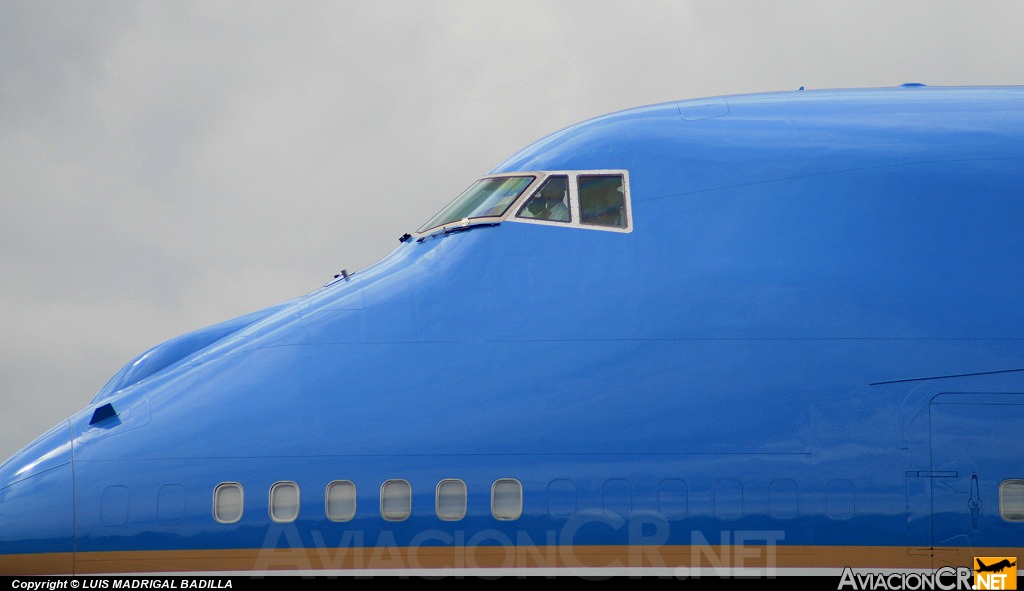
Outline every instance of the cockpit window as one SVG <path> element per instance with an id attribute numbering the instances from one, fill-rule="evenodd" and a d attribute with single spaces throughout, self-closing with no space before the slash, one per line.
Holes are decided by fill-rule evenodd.
<path id="1" fill-rule="evenodd" d="M 622 228 L 626 227 L 626 216 L 623 183 L 623 178 L 619 175 L 580 175 L 578 179 L 581 216 L 581 222 L 586 225 L 606 226 Z"/>
<path id="2" fill-rule="evenodd" d="M 509 176 L 507 177 L 486 178 L 477 181 L 417 231 L 422 232 L 459 220 L 486 217 L 503 216 L 511 205 L 534 180 L 535 176 Z"/>
<path id="3" fill-rule="evenodd" d="M 565 222 L 571 222 L 569 206 L 569 185 L 567 176 L 551 176 L 541 186 L 526 202 L 516 215 L 520 218 Z"/>
<path id="4" fill-rule="evenodd" d="M 571 170 L 529 171 L 493 174 L 479 180 L 418 230 L 417 243 L 435 236 L 446 235 L 478 227 L 494 226 L 506 222 L 511 222 L 629 234 L 633 231 L 629 170 L 624 169 Z M 402 243 L 412 236 L 403 236 Z"/>

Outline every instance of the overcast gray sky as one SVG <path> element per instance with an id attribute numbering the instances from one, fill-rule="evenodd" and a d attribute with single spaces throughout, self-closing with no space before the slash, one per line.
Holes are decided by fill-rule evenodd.
<path id="1" fill-rule="evenodd" d="M 806 88 L 892 86 L 911 81 L 939 85 L 1024 85 L 1024 3 L 915 1 L 573 1 L 165 2 L 0 1 L 0 461 L 88 402 L 112 374 L 141 351 L 171 337 L 309 292 L 343 268 L 356 271 L 390 252 L 403 232 L 412 231 L 481 174 L 533 139 L 589 117 L 642 104 L 713 95 Z"/>

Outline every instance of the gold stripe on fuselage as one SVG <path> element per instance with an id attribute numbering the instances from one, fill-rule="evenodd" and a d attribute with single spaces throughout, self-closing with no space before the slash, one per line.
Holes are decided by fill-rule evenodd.
<path id="1" fill-rule="evenodd" d="M 751 569 L 822 569 L 861 568 L 929 570 L 946 564 L 971 566 L 974 556 L 1023 556 L 1024 548 L 943 548 L 939 549 L 875 546 L 806 546 L 776 545 L 710 546 L 507 546 L 452 547 L 448 546 L 301 548 L 214 550 L 122 551 L 6 555 L 0 556 L 0 575 L 208 572 L 238 572 L 287 570 L 316 571 L 431 569 L 495 569 L 540 568 L 593 569 L 614 568 L 709 568 L 730 570 Z"/>

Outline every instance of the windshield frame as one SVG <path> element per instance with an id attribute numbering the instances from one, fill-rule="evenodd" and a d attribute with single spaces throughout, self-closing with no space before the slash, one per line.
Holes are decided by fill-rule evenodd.
<path id="1" fill-rule="evenodd" d="M 546 175 L 530 172 L 517 172 L 486 175 L 475 180 L 457 196 L 449 202 L 435 215 L 416 231 L 415 235 L 420 236 L 447 230 L 451 228 L 482 224 L 491 224 L 498 223 L 506 219 L 513 206 L 520 202 L 525 194 L 529 194 L 536 187 L 538 180 Z M 448 221 L 441 224 L 429 225 L 464 197 L 472 189 L 482 182 L 499 179 L 514 179 L 516 178 L 529 179 L 512 200 L 510 200 L 500 214 L 481 216 L 465 217 Z"/>
<path id="2" fill-rule="evenodd" d="M 546 225 L 568 228 L 628 234 L 633 232 L 633 209 L 629 169 L 567 169 L 522 171 L 488 174 L 477 179 L 441 210 L 430 219 L 433 220 L 455 203 L 471 188 L 483 180 L 516 177 L 532 177 L 533 179 L 505 209 L 503 214 L 459 219 L 424 229 L 430 222 L 425 223 L 420 229 L 409 236 L 421 241 L 427 237 L 454 232 L 478 226 L 495 225 L 505 222 Z M 606 225 L 583 222 L 581 218 L 581 207 L 579 189 L 580 178 L 592 176 L 616 176 L 621 177 L 624 225 Z M 547 180 L 555 176 L 567 176 L 569 183 L 570 222 L 519 217 L 518 213 L 525 203 L 530 200 Z"/>

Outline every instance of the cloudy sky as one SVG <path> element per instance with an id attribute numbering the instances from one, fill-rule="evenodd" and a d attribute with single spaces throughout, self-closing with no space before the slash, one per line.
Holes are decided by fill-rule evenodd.
<path id="1" fill-rule="evenodd" d="M 144 349 L 182 333 L 295 297 L 319 287 L 340 269 L 357 270 L 382 257 L 470 182 L 526 143 L 570 124 L 613 110 L 676 99 L 771 90 L 887 86 L 913 81 L 937 85 L 1024 85 L 1024 2 L 780 1 L 435 1 L 169 2 L 0 0 L 0 461 L 85 404 L 115 371 Z"/>

